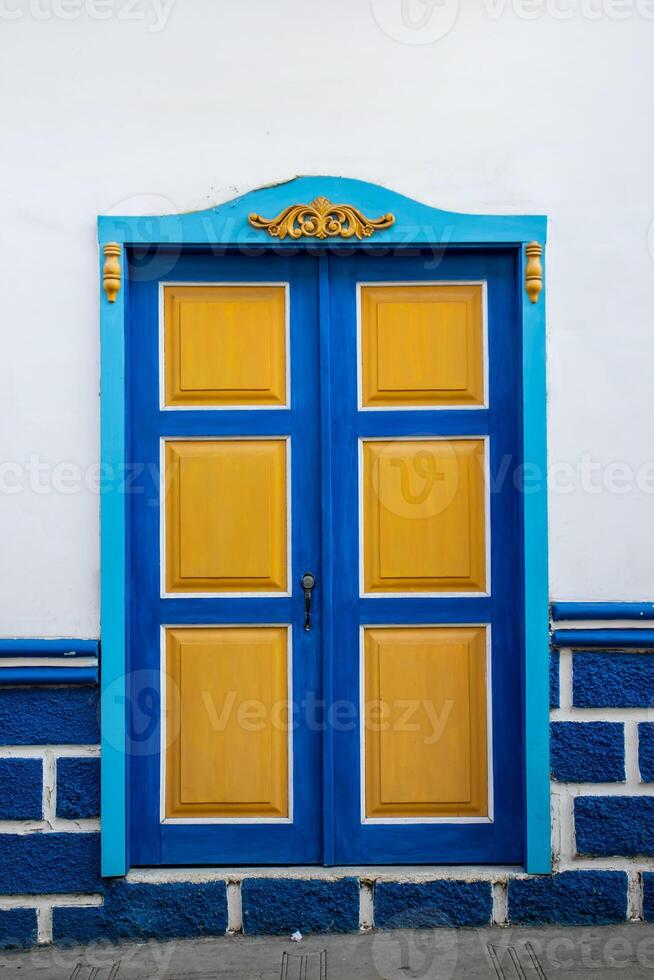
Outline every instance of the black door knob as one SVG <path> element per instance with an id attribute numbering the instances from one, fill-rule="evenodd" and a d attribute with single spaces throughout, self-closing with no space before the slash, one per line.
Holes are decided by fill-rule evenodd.
<path id="1" fill-rule="evenodd" d="M 304 627 L 305 631 L 309 631 L 311 628 L 310 614 L 311 598 L 312 591 L 316 584 L 316 578 L 312 573 L 308 572 L 304 573 L 300 581 L 301 586 L 304 591 L 305 611 L 305 622 Z"/>

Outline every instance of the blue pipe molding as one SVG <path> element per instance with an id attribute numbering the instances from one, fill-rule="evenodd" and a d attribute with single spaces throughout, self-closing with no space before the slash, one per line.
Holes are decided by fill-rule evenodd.
<path id="1" fill-rule="evenodd" d="M 586 620 L 606 621 L 611 620 L 654 620 L 654 603 L 650 602 L 553 602 L 551 606 L 551 615 L 554 622 L 563 621 Z"/>
<path id="2" fill-rule="evenodd" d="M 99 640 L 61 639 L 1 639 L 0 644 L 0 686 L 33 685 L 95 685 L 99 683 Z M 60 662 L 53 664 L 38 663 L 37 661 L 55 660 Z M 88 661 L 81 666 L 79 661 Z"/>
<path id="3" fill-rule="evenodd" d="M 0 639 L 0 660 L 4 658 L 41 658 L 98 657 L 99 651 L 99 640 L 61 639 Z"/>
<path id="4" fill-rule="evenodd" d="M 98 666 L 92 667 L 16 667 L 0 667 L 0 686 L 33 685 L 97 685 L 99 681 Z"/>
<path id="5" fill-rule="evenodd" d="M 552 632 L 552 646 L 577 649 L 628 649 L 647 650 L 654 649 L 654 629 L 637 629 L 633 628 L 615 629 L 557 629 Z"/>

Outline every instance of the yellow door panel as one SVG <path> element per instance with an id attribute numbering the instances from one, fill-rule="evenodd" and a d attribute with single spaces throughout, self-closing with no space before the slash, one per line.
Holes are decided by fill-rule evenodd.
<path id="1" fill-rule="evenodd" d="M 485 627 L 376 627 L 364 629 L 365 723 L 365 813 L 367 817 L 389 817 L 488 816 L 487 763 L 486 634 Z"/>
<path id="2" fill-rule="evenodd" d="M 484 442 L 478 439 L 425 440 L 364 441 L 363 449 L 364 592 L 483 592 L 486 587 Z"/>
<path id="3" fill-rule="evenodd" d="M 165 403 L 170 406 L 197 405 L 233 406 L 244 405 L 286 405 L 286 295 L 284 286 L 164 286 L 164 315 Z"/>
<path id="4" fill-rule="evenodd" d="M 171 440 L 166 442 L 166 592 L 286 592 L 287 583 L 286 444 L 284 439 L 253 439 L 249 440 Z"/>
<path id="5" fill-rule="evenodd" d="M 195 627 L 166 629 L 166 699 L 167 705 L 166 816 L 265 817 L 288 817 L 288 710 L 287 627 Z"/>
<path id="6" fill-rule="evenodd" d="M 483 323 L 482 287 L 478 285 L 407 285 L 361 286 L 361 346 L 362 406 L 400 406 L 479 405 L 484 404 Z"/>

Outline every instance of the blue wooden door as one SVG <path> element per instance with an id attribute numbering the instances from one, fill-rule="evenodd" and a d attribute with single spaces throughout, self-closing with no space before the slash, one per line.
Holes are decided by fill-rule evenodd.
<path id="1" fill-rule="evenodd" d="M 522 860 L 522 679 L 520 670 L 523 623 L 520 474 L 521 406 L 516 255 L 512 250 L 330 255 L 309 249 L 286 255 L 131 254 L 129 301 L 130 686 L 131 864 L 209 864 L 516 863 Z M 308 630 L 301 576 L 313 573 Z"/>
<path id="2" fill-rule="evenodd" d="M 319 601 L 311 604 L 311 630 L 306 630 L 301 575 L 310 571 L 321 581 L 318 396 L 319 382 L 317 287 L 314 261 L 305 255 L 292 258 L 161 254 L 156 257 L 132 254 L 130 297 L 130 587 L 131 863 L 138 864 L 313 863 L 322 861 L 321 734 L 298 708 L 303 700 L 319 698 L 322 621 Z"/>
<path id="3" fill-rule="evenodd" d="M 328 640 L 332 664 L 329 696 L 334 704 L 355 702 L 354 723 L 334 726 L 330 733 L 334 807 L 329 859 L 336 863 L 398 863 L 519 862 L 522 858 L 522 750 L 521 729 L 522 557 L 520 551 L 520 359 L 515 258 L 510 252 L 448 252 L 439 255 L 378 257 L 362 255 L 329 259 L 332 416 L 331 442 L 333 535 L 328 555 L 334 602 Z"/>

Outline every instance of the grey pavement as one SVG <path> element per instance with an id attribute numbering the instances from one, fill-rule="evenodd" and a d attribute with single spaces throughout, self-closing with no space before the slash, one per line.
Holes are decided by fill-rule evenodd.
<path id="1" fill-rule="evenodd" d="M 0 978 L 45 980 L 231 980 L 235 978 L 247 980 L 439 980 L 489 978 L 493 980 L 528 980 L 618 978 L 625 980 L 654 977 L 654 925 L 635 923 L 618 926 L 587 928 L 540 928 L 436 929 L 375 931 L 354 935 L 309 936 L 296 944 L 286 937 L 234 937 L 118 945 L 97 944 L 75 948 L 47 947 L 25 952 L 6 952 L 0 956 Z"/>

